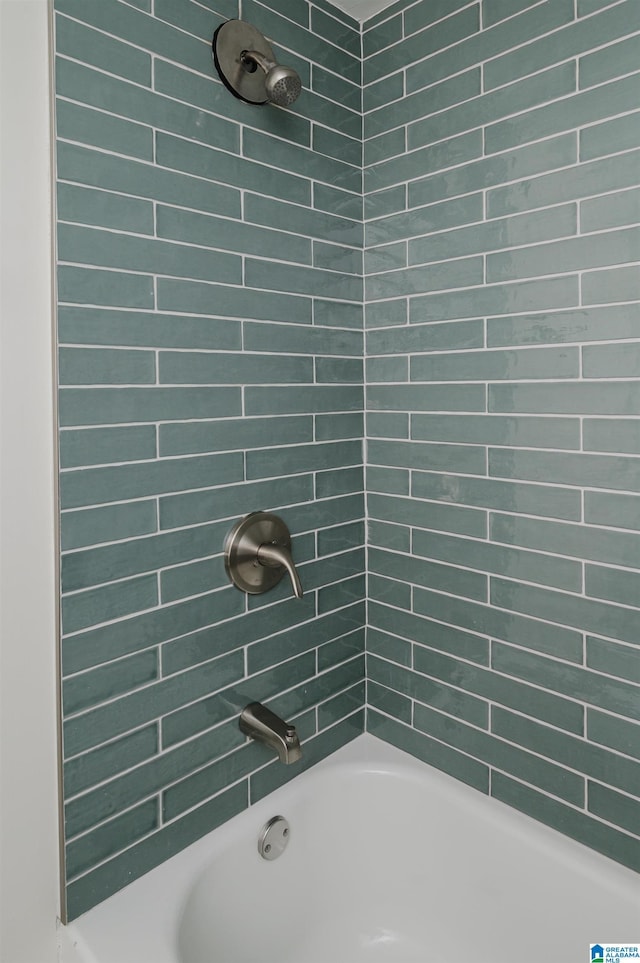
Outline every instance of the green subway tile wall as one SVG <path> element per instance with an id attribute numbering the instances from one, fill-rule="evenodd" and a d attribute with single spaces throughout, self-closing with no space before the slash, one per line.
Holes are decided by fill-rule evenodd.
<path id="1" fill-rule="evenodd" d="M 241 734 L 236 719 L 245 703 L 259 699 L 299 726 L 306 767 L 361 732 L 364 724 L 364 596 L 362 198 L 359 24 L 306 2 L 253 4 L 243 14 L 271 37 L 281 59 L 299 69 L 306 90 L 292 110 L 252 107 L 232 98 L 215 74 L 209 45 L 219 23 L 239 15 L 238 0 L 154 2 L 153 14 L 121 0 L 55 0 L 59 337 L 63 728 L 68 918 L 73 918 L 295 774 Z M 277 510 L 288 523 L 306 597 L 298 602 L 285 582 L 267 596 L 248 598 L 228 583 L 222 557 L 225 534 L 237 518 L 256 509 Z"/>
<path id="2" fill-rule="evenodd" d="M 242 0 L 242 17 L 257 25 L 301 75 L 304 92 L 291 110 L 250 107 L 233 98 L 214 75 L 209 42 L 220 21 L 240 15 L 239 0 L 155 0 L 155 4 L 55 0 L 63 721 L 69 918 L 78 915 L 367 728 L 456 777 L 640 871 L 640 651 L 638 641 L 640 574 L 640 244 L 639 223 L 640 25 L 637 0 L 429 0 L 393 5 L 361 25 L 323 0 Z M 222 558 L 224 536 L 235 519 L 256 508 L 279 511 L 289 525 L 306 597 L 298 602 L 284 582 L 268 596 L 246 598 L 227 583 Z M 286 770 L 237 730 L 237 715 L 254 698 L 295 720 L 304 743 L 303 766 Z"/>
<path id="3" fill-rule="evenodd" d="M 640 6 L 633 0 L 592 4 L 561 0 L 418 1 L 363 24 L 367 488 L 369 526 L 368 729 L 426 761 L 637 870 L 640 827 L 640 647 L 640 428 L 638 166 L 640 87 Z"/>

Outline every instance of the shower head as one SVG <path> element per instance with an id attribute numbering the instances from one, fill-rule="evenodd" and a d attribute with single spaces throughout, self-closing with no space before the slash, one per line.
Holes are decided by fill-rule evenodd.
<path id="1" fill-rule="evenodd" d="M 256 104 L 273 103 L 282 107 L 288 107 L 298 98 L 302 87 L 300 77 L 294 69 L 277 64 L 270 45 L 258 30 L 249 24 L 239 20 L 231 20 L 222 24 L 215 32 L 212 47 L 215 64 L 222 81 L 235 96 L 249 103 Z"/>

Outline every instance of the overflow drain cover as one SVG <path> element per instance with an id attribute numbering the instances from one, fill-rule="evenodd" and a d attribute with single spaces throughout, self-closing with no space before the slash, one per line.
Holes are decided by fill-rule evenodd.
<path id="1" fill-rule="evenodd" d="M 261 856 L 267 860 L 273 860 L 279 857 L 284 851 L 289 841 L 290 835 L 290 829 L 288 821 L 282 816 L 273 816 L 262 828 L 258 841 L 258 850 Z"/>

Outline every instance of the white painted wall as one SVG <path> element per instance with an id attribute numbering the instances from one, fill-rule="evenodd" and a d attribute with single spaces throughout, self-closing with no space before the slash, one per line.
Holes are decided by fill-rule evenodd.
<path id="1" fill-rule="evenodd" d="M 0 963 L 54 963 L 56 956 L 56 919 L 58 903 L 56 719 L 55 706 L 55 634 L 56 602 L 54 515 L 50 161 L 48 6 L 45 0 L 0 0 L 0 821 Z"/>

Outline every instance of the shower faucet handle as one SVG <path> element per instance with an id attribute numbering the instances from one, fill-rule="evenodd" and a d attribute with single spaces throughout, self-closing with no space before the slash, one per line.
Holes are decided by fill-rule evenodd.
<path id="1" fill-rule="evenodd" d="M 250 594 L 260 594 L 269 590 L 279 583 L 285 572 L 289 574 L 295 596 L 299 599 L 303 597 L 302 585 L 291 554 L 291 540 L 288 528 L 280 517 L 266 512 L 255 512 L 246 516 L 236 523 L 227 536 L 224 548 L 225 568 L 230 579 L 238 588 Z"/>

